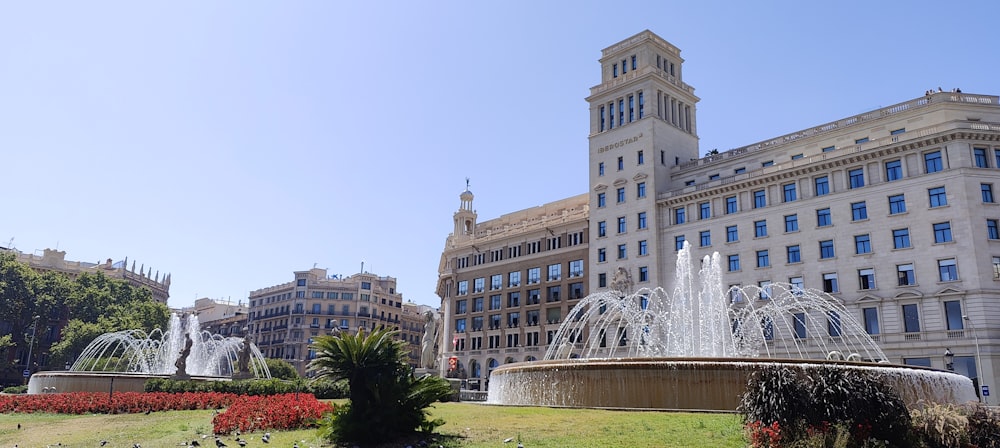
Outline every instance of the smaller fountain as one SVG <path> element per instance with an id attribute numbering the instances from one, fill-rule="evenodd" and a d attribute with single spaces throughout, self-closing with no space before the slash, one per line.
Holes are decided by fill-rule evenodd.
<path id="1" fill-rule="evenodd" d="M 128 330 L 103 334 L 90 343 L 67 371 L 38 372 L 30 378 L 28 393 L 40 393 L 54 388 L 61 392 L 90 391 L 142 391 L 146 380 L 153 378 L 190 379 L 206 381 L 253 378 L 271 378 L 263 354 L 248 338 L 226 337 L 201 330 L 197 316 L 192 314 L 183 318 L 175 314 L 171 318 L 167 332 L 156 328 L 148 334 L 140 330 Z"/>

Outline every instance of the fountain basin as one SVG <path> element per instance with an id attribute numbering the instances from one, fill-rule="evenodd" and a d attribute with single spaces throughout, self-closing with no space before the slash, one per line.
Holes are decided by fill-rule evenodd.
<path id="1" fill-rule="evenodd" d="M 763 367 L 777 365 L 800 369 L 834 368 L 873 370 L 879 373 L 887 383 L 897 391 L 908 407 L 915 405 L 919 400 L 957 404 L 977 400 L 971 379 L 954 373 L 913 366 L 818 360 L 744 358 L 706 358 L 587 358 L 537 361 L 507 364 L 497 368 L 490 374 L 488 403 L 504 405 L 706 411 L 735 412 L 746 389 L 749 374 Z"/>
<path id="2" fill-rule="evenodd" d="M 37 394 L 51 392 L 143 392 L 146 381 L 154 378 L 169 379 L 172 375 L 164 374 L 134 373 L 124 372 L 57 371 L 42 371 L 32 375 L 29 380 L 27 394 Z M 226 377 L 191 376 L 189 380 L 198 381 L 228 381 L 231 379 Z"/>

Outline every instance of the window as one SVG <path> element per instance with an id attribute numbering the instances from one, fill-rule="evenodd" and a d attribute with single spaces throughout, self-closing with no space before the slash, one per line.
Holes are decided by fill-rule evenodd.
<path id="1" fill-rule="evenodd" d="M 637 216 L 637 229 L 646 229 L 647 225 L 646 212 L 639 212 Z"/>
<path id="2" fill-rule="evenodd" d="M 604 248 L 599 248 L 598 251 L 598 261 L 599 263 L 606 262 L 606 249 Z"/>
<path id="3" fill-rule="evenodd" d="M 866 202 L 862 201 L 851 204 L 852 214 L 852 221 L 866 220 L 868 218 L 867 213 Z"/>
<path id="4" fill-rule="evenodd" d="M 753 192 L 754 208 L 761 208 L 766 206 L 766 194 L 765 190 L 758 190 Z"/>
<path id="5" fill-rule="evenodd" d="M 547 281 L 557 281 L 561 279 L 561 264 L 552 264 L 547 266 L 547 270 L 548 272 Z"/>
<path id="6" fill-rule="evenodd" d="M 937 172 L 942 170 L 943 168 L 942 156 L 940 151 L 935 151 L 924 154 L 925 170 L 927 174 Z"/>
<path id="7" fill-rule="evenodd" d="M 604 193 L 598 193 L 597 198 L 597 206 L 598 208 L 602 208 L 606 206 L 606 194 Z"/>
<path id="8" fill-rule="evenodd" d="M 577 282 L 569 284 L 569 288 L 570 294 L 569 299 L 578 299 L 583 298 L 583 282 Z"/>
<path id="9" fill-rule="evenodd" d="M 644 96 L 642 90 L 638 94 L 638 101 L 639 105 L 638 112 L 639 119 L 642 119 L 644 116 Z M 639 164 L 642 164 L 642 151 L 639 151 Z"/>
<path id="10" fill-rule="evenodd" d="M 515 328 L 519 326 L 519 312 L 512 312 L 507 314 L 508 318 L 507 321 L 508 328 Z M 511 342 L 508 338 L 508 346 L 512 346 L 516 345 L 516 338 L 512 345 Z M 512 335 L 510 334 L 508 334 L 508 337 Z M 512 334 L 515 336 L 518 334 Z"/>
<path id="11" fill-rule="evenodd" d="M 474 288 L 473 292 L 476 293 L 480 293 L 484 291 L 485 287 L 485 278 L 477 278 L 475 279 L 474 280 Z"/>
<path id="12" fill-rule="evenodd" d="M 791 246 L 787 246 L 786 249 L 788 263 L 796 263 L 801 262 L 800 245 L 793 245 Z"/>
<path id="13" fill-rule="evenodd" d="M 561 286 L 550 286 L 546 288 L 547 297 L 546 300 L 548 302 L 556 302 L 561 300 Z"/>
<path id="14" fill-rule="evenodd" d="M 605 237 L 607 232 L 606 230 L 607 226 L 605 221 L 599 221 L 598 224 L 598 237 Z"/>
<path id="15" fill-rule="evenodd" d="M 473 298 L 473 307 L 472 311 L 475 312 L 482 312 L 484 308 L 484 299 L 483 297 Z"/>
<path id="16" fill-rule="evenodd" d="M 774 336 L 773 321 L 770 316 L 766 316 L 761 320 L 762 334 L 765 340 L 773 340 Z"/>
<path id="17" fill-rule="evenodd" d="M 994 203 L 994 197 L 992 188 L 992 184 L 987 184 L 983 183 L 985 184 L 981 184 L 981 194 L 983 203 Z"/>
<path id="18" fill-rule="evenodd" d="M 600 176 L 604 176 L 605 172 L 605 167 L 604 162 L 600 162 L 598 168 L 598 175 Z M 603 105 L 601 109 L 602 117 L 602 123 L 603 121 L 603 109 L 604 111 Z M 602 129 L 603 131 L 603 127 L 602 125 Z"/>
<path id="19" fill-rule="evenodd" d="M 821 152 L 825 152 L 824 153 L 833 151 L 837 148 L 834 146 L 829 146 L 821 149 Z"/>
<path id="20" fill-rule="evenodd" d="M 738 254 L 728 255 L 728 272 L 735 272 L 740 270 L 740 260 Z"/>
<path id="21" fill-rule="evenodd" d="M 461 296 L 464 295 L 468 294 L 468 281 L 460 281 L 459 283 L 458 281 L 457 291 L 457 295 Z"/>
<path id="22" fill-rule="evenodd" d="M 738 241 L 738 226 L 726 226 L 726 242 L 734 242 Z"/>
<path id="23" fill-rule="evenodd" d="M 632 123 L 635 119 L 635 113 L 634 115 L 635 105 L 634 96 L 629 94 L 628 99 L 628 121 Z"/>
<path id="24" fill-rule="evenodd" d="M 645 182 L 640 182 L 638 183 L 637 184 L 637 198 L 645 198 L 646 196 L 646 186 Z"/>
<path id="25" fill-rule="evenodd" d="M 952 258 L 953 259 L 948 259 L 938 260 L 938 264 L 939 270 L 940 281 L 945 282 L 958 280 L 957 271 L 956 260 Z"/>
<path id="26" fill-rule="evenodd" d="M 869 141 L 869 137 L 866 137 L 858 139 L 855 140 L 855 144 L 860 144 L 865 143 Z"/>
<path id="27" fill-rule="evenodd" d="M 953 331 L 958 330 L 964 330 L 964 321 L 960 301 L 944 301 L 944 307 L 946 319 L 947 330 Z"/>
<path id="28" fill-rule="evenodd" d="M 831 211 L 829 208 L 817 209 L 817 227 L 823 227 L 832 225 Z"/>
<path id="29" fill-rule="evenodd" d="M 838 277 L 836 273 L 824 273 L 823 276 L 823 291 L 829 293 L 834 293 L 839 292 Z"/>
<path id="30" fill-rule="evenodd" d="M 877 308 L 863 308 L 863 319 L 866 333 L 870 335 L 876 335 L 880 334 L 878 315 L 878 311 Z"/>
<path id="31" fill-rule="evenodd" d="M 703 202 L 699 204 L 699 219 L 703 220 L 710 218 L 711 212 L 710 202 Z"/>
<path id="32" fill-rule="evenodd" d="M 767 236 L 767 229 L 766 220 L 761 220 L 759 221 L 755 221 L 754 224 L 755 233 L 755 237 L 759 238 Z"/>
<path id="33" fill-rule="evenodd" d="M 490 298 L 490 310 L 499 310 L 501 307 L 501 297 L 500 293 L 495 295 L 491 295 Z"/>
<path id="34" fill-rule="evenodd" d="M 796 183 L 790 183 L 782 186 L 783 194 L 783 202 L 790 202 L 795 201 L 797 197 L 796 190 Z"/>
<path id="35" fill-rule="evenodd" d="M 746 172 L 746 168 L 745 167 L 742 167 L 734 169 L 734 174 L 737 175 L 742 174 Z M 1000 157 L 999 155 L 998 157 Z"/>
<path id="36" fill-rule="evenodd" d="M 624 217 L 618 217 L 617 220 L 618 228 L 618 232 L 619 234 L 628 232 L 627 231 L 627 226 L 626 217 L 622 216 Z"/>
<path id="37" fill-rule="evenodd" d="M 1000 257 L 998 257 L 994 256 L 993 258 L 992 256 L 993 278 L 995 280 L 1000 280 Z"/>
<path id="38" fill-rule="evenodd" d="M 795 232 L 799 230 L 798 226 L 797 213 L 792 215 L 787 215 L 784 217 L 785 225 L 785 232 Z"/>
<path id="39" fill-rule="evenodd" d="M 536 284 L 540 282 L 540 267 L 535 267 L 533 268 L 529 268 L 527 272 L 527 284 Z"/>
<path id="40" fill-rule="evenodd" d="M 805 318 L 805 313 L 793 313 L 793 324 L 794 334 L 796 339 L 801 339 L 806 337 Z"/>
<path id="41" fill-rule="evenodd" d="M 638 243 L 638 254 L 639 256 L 643 256 L 648 255 L 648 247 L 647 240 L 640 240 Z"/>
<path id="42" fill-rule="evenodd" d="M 617 203 L 624 203 L 625 201 L 625 187 L 621 187 L 616 190 L 617 196 Z"/>
<path id="43" fill-rule="evenodd" d="M 820 259 L 827 259 L 835 257 L 834 245 L 832 240 L 819 241 L 820 255 Z"/>
<path id="44" fill-rule="evenodd" d="M 644 266 L 640 266 L 638 271 L 639 273 L 639 282 L 647 282 L 648 280 L 648 267 Z"/>
<path id="45" fill-rule="evenodd" d="M 624 168 L 624 164 L 623 157 L 619 156 L 617 159 L 617 169 L 618 171 L 622 171 Z"/>
<path id="46" fill-rule="evenodd" d="M 467 302 L 466 298 L 461 300 L 457 300 L 456 303 L 456 309 L 455 313 L 458 314 L 465 314 L 467 311 Z"/>
<path id="47" fill-rule="evenodd" d="M 913 264 L 903 264 L 901 265 L 897 265 L 897 270 L 898 286 L 909 286 L 916 285 L 915 278 L 914 269 Z"/>
<path id="48" fill-rule="evenodd" d="M 901 229 L 896 229 L 892 230 L 893 238 L 893 245 L 894 249 L 902 249 L 910 247 L 910 240 L 908 228 Z"/>
<path id="49" fill-rule="evenodd" d="M 613 68 L 612 73 L 613 71 L 613 77 L 617 78 L 618 76 L 618 66 L 617 64 L 613 64 L 612 66 Z"/>
<path id="50" fill-rule="evenodd" d="M 898 180 L 902 178 L 901 160 L 895 160 L 893 161 L 889 161 L 885 163 L 886 180 L 890 182 Z"/>
<path id="51" fill-rule="evenodd" d="M 791 286 L 791 290 L 795 296 L 802 296 L 805 290 L 803 277 L 799 276 L 797 277 L 793 277 L 789 278 L 789 283 Z"/>
<path id="52" fill-rule="evenodd" d="M 989 167 L 986 148 L 974 148 L 974 159 L 975 167 L 980 168 L 987 168 Z"/>
<path id="53" fill-rule="evenodd" d="M 702 247 L 711 246 L 711 242 L 710 231 L 701 231 L 700 234 L 700 246 Z"/>
<path id="54" fill-rule="evenodd" d="M 863 187 L 864 185 L 864 173 L 863 168 L 857 168 L 849 171 L 849 188 L 853 189 Z"/>
<path id="55" fill-rule="evenodd" d="M 897 129 L 890 131 L 890 135 L 898 135 L 904 133 L 905 133 L 905 128 L 901 128 Z"/>
<path id="56" fill-rule="evenodd" d="M 828 332 L 829 336 L 834 337 L 840 337 L 842 334 L 842 329 L 841 320 L 839 314 L 835 311 L 830 311 L 827 313 L 828 321 Z"/>
<path id="57" fill-rule="evenodd" d="M 766 280 L 758 282 L 759 293 L 758 295 L 760 300 L 769 300 L 772 296 L 772 290 L 771 283 L 769 280 Z"/>
<path id="58" fill-rule="evenodd" d="M 889 214 L 897 214 L 906 212 L 905 198 L 904 194 L 889 196 L 888 200 L 889 204 Z"/>
<path id="59" fill-rule="evenodd" d="M 684 235 L 678 235 L 680 236 L 675 236 L 675 251 L 678 251 L 682 249 L 685 241 L 685 239 Z"/>
<path id="60" fill-rule="evenodd" d="M 862 235 L 858 235 L 854 236 L 856 248 L 856 254 L 866 254 L 871 253 L 871 243 L 869 234 Z"/>
<path id="61" fill-rule="evenodd" d="M 947 205 L 947 199 L 945 191 L 945 187 L 938 187 L 934 188 L 928 189 L 929 201 L 929 205 L 931 208 L 944 206 Z"/>
<path id="62" fill-rule="evenodd" d="M 936 223 L 931 227 L 933 227 L 935 243 L 944 243 L 952 241 L 952 235 L 950 226 L 950 222 L 945 222 L 941 223 Z"/>
<path id="63" fill-rule="evenodd" d="M 858 269 L 859 289 L 866 290 L 875 289 L 876 286 L 875 281 L 874 270 L 871 268 L 864 269 Z"/>
<path id="64" fill-rule="evenodd" d="M 801 153 L 797 154 L 795 154 L 791 156 L 791 160 L 798 160 L 803 158 L 805 156 Z"/>
<path id="65" fill-rule="evenodd" d="M 773 160 L 769 160 L 761 163 L 761 166 L 764 167 L 769 167 L 774 165 L 774 164 Z"/>
<path id="66" fill-rule="evenodd" d="M 466 331 L 466 321 L 465 317 L 460 319 L 456 319 L 455 322 L 455 332 L 458 333 L 465 333 Z"/>
<path id="67" fill-rule="evenodd" d="M 361 285 L 361 289 L 368 290 L 372 289 L 371 288 L 371 283 L 369 282 L 362 282 Z"/>
<path id="68" fill-rule="evenodd" d="M 502 289 L 502 276 L 501 274 L 491 275 L 491 290 L 497 290 Z"/>
<path id="69" fill-rule="evenodd" d="M 640 151 L 637 151 L 637 165 L 643 165 L 644 163 L 644 153 L 642 150 L 638 150 Z M 641 102 L 642 95 L 640 92 L 640 100 Z M 641 119 L 641 115 L 640 113 L 640 117 Z"/>
<path id="70" fill-rule="evenodd" d="M 769 260 L 769 254 L 768 250 L 759 250 L 756 252 L 757 260 L 757 268 L 770 267 Z"/>
<path id="71" fill-rule="evenodd" d="M 904 331 L 909 333 L 916 332 L 920 332 L 920 326 L 918 306 L 915 304 L 906 304 L 902 306 L 904 326 Z"/>
<path id="72" fill-rule="evenodd" d="M 829 180 L 827 176 L 816 177 L 815 182 L 815 195 L 818 196 L 829 194 Z"/>
<path id="73" fill-rule="evenodd" d="M 987 219 L 987 235 L 988 239 L 1000 239 L 1000 230 L 998 230 L 998 225 L 1000 225 L 1000 221 L 996 219 Z"/>
<path id="74" fill-rule="evenodd" d="M 735 196 L 725 197 L 725 214 L 731 214 L 737 212 L 737 197 Z"/>
<path id="75" fill-rule="evenodd" d="M 519 287 L 521 278 L 520 271 L 514 271 L 509 273 L 508 278 L 508 283 L 509 287 Z"/>
<path id="76" fill-rule="evenodd" d="M 675 216 L 674 223 L 677 224 L 683 224 L 685 221 L 685 208 L 683 207 L 679 207 L 674 210 L 674 218 Z"/>
<path id="77" fill-rule="evenodd" d="M 621 244 L 617 246 L 618 252 L 618 259 L 623 259 L 627 258 L 627 248 L 626 244 Z"/>

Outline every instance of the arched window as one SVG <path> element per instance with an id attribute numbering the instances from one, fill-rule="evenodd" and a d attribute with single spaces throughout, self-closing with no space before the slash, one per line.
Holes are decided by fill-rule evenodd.
<path id="1" fill-rule="evenodd" d="M 480 378 L 481 376 L 481 366 L 478 362 L 474 360 L 470 360 L 470 367 L 471 377 L 474 378 Z"/>

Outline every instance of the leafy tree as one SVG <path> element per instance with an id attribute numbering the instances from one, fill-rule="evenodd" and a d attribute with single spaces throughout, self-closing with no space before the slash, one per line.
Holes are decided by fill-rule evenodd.
<path id="1" fill-rule="evenodd" d="M 286 361 L 279 359 L 266 358 L 265 361 L 272 378 L 287 380 L 294 380 L 299 378 L 298 372 L 296 370 L 291 364 Z"/>
<path id="2" fill-rule="evenodd" d="M 384 327 L 367 334 L 361 328 L 356 335 L 342 334 L 317 337 L 312 345 L 317 357 L 310 362 L 309 369 L 317 373 L 317 379 L 348 379 L 350 404 L 339 408 L 336 415 L 326 421 L 324 435 L 332 441 L 343 442 L 375 443 L 391 440 L 412 434 L 418 430 L 434 429 L 441 421 L 428 421 L 426 409 L 434 402 L 447 398 L 451 393 L 449 384 L 443 379 L 429 376 L 414 378 L 407 363 L 408 355 L 404 342 L 398 339 L 398 332 Z"/>

